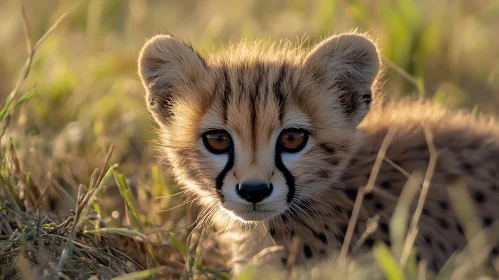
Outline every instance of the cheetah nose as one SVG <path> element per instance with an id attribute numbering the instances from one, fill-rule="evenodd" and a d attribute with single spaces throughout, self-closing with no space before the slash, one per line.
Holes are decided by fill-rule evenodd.
<path id="1" fill-rule="evenodd" d="M 273 189 L 273 188 L 272 184 L 260 183 L 244 183 L 236 185 L 236 189 L 238 194 L 247 201 L 253 203 L 257 203 L 261 201 L 270 195 Z"/>

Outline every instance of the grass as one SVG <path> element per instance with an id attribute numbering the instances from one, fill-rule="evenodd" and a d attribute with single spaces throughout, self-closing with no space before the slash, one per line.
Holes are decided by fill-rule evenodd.
<path id="1" fill-rule="evenodd" d="M 407 95 L 420 95 L 447 106 L 495 114 L 499 111 L 499 40 L 496 35 L 499 22 L 499 2 L 490 0 L 476 1 L 387 0 L 371 1 L 269 1 L 258 0 L 225 2 L 221 0 L 155 1 L 86 0 L 88 1 L 26 1 L 0 1 L 0 47 L 6 51 L 0 57 L 0 123 L 0 279 L 30 279 L 42 277 L 46 279 L 103 279 L 206 278 L 234 278 L 227 271 L 223 257 L 211 252 L 203 252 L 198 245 L 199 241 L 212 242 L 205 233 L 191 233 L 197 210 L 175 184 L 167 168 L 156 156 L 152 121 L 143 105 L 143 92 L 136 71 L 136 61 L 139 49 L 147 37 L 166 30 L 190 41 L 204 53 L 241 38 L 271 40 L 300 38 L 306 32 L 311 43 L 328 33 L 346 31 L 356 28 L 371 32 L 379 41 L 387 67 L 385 89 L 387 97 L 398 98 Z M 408 182 L 391 223 L 392 250 L 378 243 L 372 251 L 352 260 L 344 249 L 340 258 L 334 257 L 305 270 L 270 271 L 248 267 L 237 279 L 280 279 L 287 277 L 302 279 L 365 279 L 375 277 L 390 279 L 469 279 L 488 272 L 479 264 L 499 233 L 497 223 L 484 232 L 475 222 L 473 207 L 461 182 L 456 182 L 452 194 L 452 201 L 462 222 L 471 246 L 450 260 L 438 276 L 428 273 L 424 262 L 417 264 L 411 246 L 418 215 L 411 217 L 407 205 L 416 199 L 416 187 L 430 181 L 422 174 L 407 174 Z M 380 153 L 378 161 L 393 164 Z M 491 243 L 482 242 L 485 234 Z M 426 175 L 431 177 L 431 165 Z"/>

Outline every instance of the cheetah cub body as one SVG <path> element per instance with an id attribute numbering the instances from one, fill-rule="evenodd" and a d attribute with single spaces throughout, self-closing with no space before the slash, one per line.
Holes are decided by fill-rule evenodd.
<path id="1" fill-rule="evenodd" d="M 328 38 L 310 50 L 303 50 L 286 45 L 266 48 L 256 44 L 234 46 L 224 53 L 203 58 L 188 45 L 171 36 L 156 36 L 145 44 L 139 59 L 139 72 L 147 92 L 147 106 L 160 127 L 162 149 L 177 178 L 189 193 L 197 195 L 204 208 L 200 220 L 213 220 L 224 227 L 229 220 L 231 230 L 222 239 L 231 249 L 233 266 L 246 262 L 267 247 L 279 245 L 284 248 L 277 260 L 286 264 L 295 235 L 301 242 L 293 257 L 298 264 L 337 253 L 341 248 L 359 189 L 366 186 L 383 139 L 391 128 L 394 133 L 371 192 L 365 194 L 352 235 L 351 252 L 363 251 L 378 241 L 390 244 L 389 231 L 390 219 L 409 175 L 419 172 L 424 175 L 429 165 L 430 155 L 425 134 L 430 132 L 438 155 L 415 242 L 419 257 L 427 260 L 431 269 L 438 270 L 453 253 L 466 245 L 466 239 L 449 199 L 448 187 L 458 181 L 466 183 L 481 223 L 487 227 L 499 218 L 499 130 L 496 124 L 467 114 L 451 112 L 419 101 L 379 104 L 369 113 L 380 66 L 378 50 L 370 40 L 359 34 L 345 34 Z M 376 215 L 378 221 L 375 232 L 365 235 L 368 220 Z"/>

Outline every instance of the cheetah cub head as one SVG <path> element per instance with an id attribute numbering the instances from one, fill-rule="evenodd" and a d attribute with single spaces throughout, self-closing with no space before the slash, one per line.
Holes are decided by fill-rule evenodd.
<path id="1" fill-rule="evenodd" d="M 285 44 L 278 47 L 244 43 L 230 47 L 224 52 L 203 57 L 190 46 L 176 38 L 165 35 L 156 36 L 147 42 L 140 53 L 139 72 L 146 91 L 146 105 L 159 126 L 163 153 L 171 165 L 177 179 L 209 209 L 244 222 L 270 220 L 282 215 L 297 213 L 311 201 L 319 199 L 328 188 L 334 187 L 358 146 L 359 136 L 356 128 L 369 110 L 372 98 L 372 88 L 381 66 L 376 45 L 364 36 L 356 34 L 344 34 L 327 38 L 310 50 Z"/>

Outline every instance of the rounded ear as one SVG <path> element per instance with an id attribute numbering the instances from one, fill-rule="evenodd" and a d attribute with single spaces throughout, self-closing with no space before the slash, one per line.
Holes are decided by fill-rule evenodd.
<path id="1" fill-rule="evenodd" d="M 157 35 L 148 41 L 141 50 L 138 63 L 139 74 L 146 91 L 146 101 L 149 110 L 154 117 L 158 124 L 163 125 L 167 124 L 171 115 L 171 107 L 178 95 L 185 91 L 182 89 L 194 86 L 196 81 L 203 75 L 205 75 L 208 68 L 203 58 L 188 45 L 176 38 L 168 35 Z"/>
<path id="2" fill-rule="evenodd" d="M 309 54 L 306 58 L 303 65 L 306 70 L 310 71 L 315 78 L 329 91 L 333 94 L 337 95 L 337 99 L 344 110 L 345 115 L 356 125 L 361 121 L 369 111 L 372 98 L 372 91 L 371 89 L 380 69 L 380 61 L 376 45 L 370 40 L 364 36 L 357 34 L 342 34 L 335 36 L 329 37 L 317 45 Z"/>

